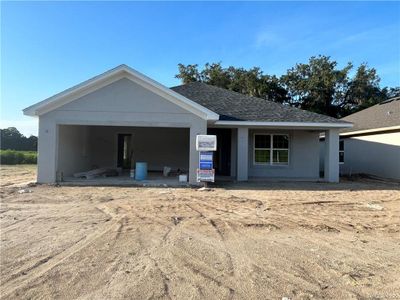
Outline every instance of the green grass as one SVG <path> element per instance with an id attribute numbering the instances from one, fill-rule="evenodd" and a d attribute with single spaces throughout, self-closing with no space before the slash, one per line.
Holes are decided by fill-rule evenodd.
<path id="1" fill-rule="evenodd" d="M 27 151 L 5 150 L 0 150 L 0 163 L 6 165 L 27 164 L 36 164 L 37 162 L 37 152 L 35 151 Z"/>

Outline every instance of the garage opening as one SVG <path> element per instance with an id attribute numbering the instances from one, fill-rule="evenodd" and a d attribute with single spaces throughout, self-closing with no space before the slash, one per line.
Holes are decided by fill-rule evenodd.
<path id="1" fill-rule="evenodd" d="M 110 126 L 59 125 L 58 134 L 57 181 L 108 184 L 124 184 L 135 183 L 135 179 L 131 177 L 131 170 L 136 168 L 136 163 L 145 163 L 147 167 L 147 177 L 142 183 L 165 183 L 170 184 L 179 183 L 178 176 L 189 172 L 189 128 L 143 127 Z M 93 175 L 87 176 L 80 174 L 100 169 L 99 174 L 88 173 Z M 164 176 L 168 170 L 168 176 Z"/>

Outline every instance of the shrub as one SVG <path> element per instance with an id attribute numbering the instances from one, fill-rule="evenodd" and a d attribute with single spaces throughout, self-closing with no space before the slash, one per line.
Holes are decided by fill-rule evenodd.
<path id="1" fill-rule="evenodd" d="M 0 163 L 3 164 L 7 165 L 24 164 L 36 164 L 37 162 L 37 152 L 33 151 L 26 151 L 6 150 L 0 150 Z"/>

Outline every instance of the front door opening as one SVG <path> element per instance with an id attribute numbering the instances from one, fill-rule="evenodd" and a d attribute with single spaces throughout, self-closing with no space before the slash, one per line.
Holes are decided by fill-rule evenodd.
<path id="1" fill-rule="evenodd" d="M 214 166 L 216 175 L 227 176 L 231 176 L 231 129 L 209 128 L 208 130 L 208 134 L 213 135 L 217 135 L 217 150 L 214 154 Z"/>

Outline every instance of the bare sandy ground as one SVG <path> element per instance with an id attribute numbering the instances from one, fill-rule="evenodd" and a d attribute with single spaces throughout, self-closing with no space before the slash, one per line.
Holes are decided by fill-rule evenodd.
<path id="1" fill-rule="evenodd" d="M 339 184 L 305 183 L 268 183 L 229 185 L 202 192 L 194 189 L 93 187 L 59 187 L 43 185 L 28 187 L 18 187 L 34 179 L 34 167 L 3 167 L 1 171 L 1 203 L 0 214 L 1 236 L 1 299 L 8 299 L 220 299 L 281 299 L 287 297 L 294 299 L 400 299 L 400 185 L 371 181 L 343 182 Z"/>

